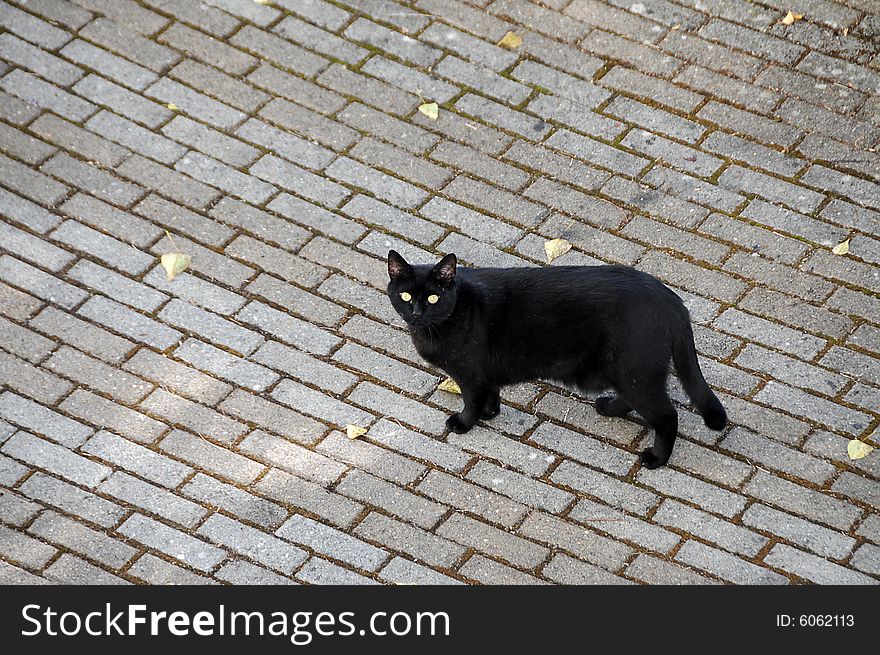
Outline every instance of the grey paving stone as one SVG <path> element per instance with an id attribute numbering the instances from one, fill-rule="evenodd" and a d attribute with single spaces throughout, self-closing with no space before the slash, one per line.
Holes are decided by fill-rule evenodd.
<path id="1" fill-rule="evenodd" d="M 134 506 L 187 528 L 193 528 L 207 514 L 207 510 L 173 493 L 122 472 L 116 472 L 97 489 L 102 493 Z"/>
<path id="2" fill-rule="evenodd" d="M 298 514 L 291 517 L 276 531 L 276 535 L 297 544 L 306 546 L 321 554 L 346 563 L 366 571 L 376 571 L 389 557 L 389 553 L 338 530 Z"/>
<path id="3" fill-rule="evenodd" d="M 5 454 L 89 488 L 94 488 L 112 472 L 110 468 L 73 452 L 66 447 L 51 443 L 23 431 L 19 431 L 5 442 L 0 450 Z"/>
<path id="4" fill-rule="evenodd" d="M 299 319 L 288 315 L 257 301 L 252 301 L 236 315 L 237 320 L 244 323 L 258 328 L 284 341 L 313 354 L 322 355 L 329 354 L 330 350 L 340 342 L 339 338 L 320 328 L 311 325 Z M 257 343 L 255 347 L 261 344 Z"/>
<path id="5" fill-rule="evenodd" d="M 361 440 L 352 440 L 340 432 L 332 432 L 316 446 L 318 451 L 333 458 L 369 472 L 378 477 L 403 485 L 407 485 L 423 475 L 426 469 L 420 464 L 390 451 Z"/>
<path id="6" fill-rule="evenodd" d="M 852 538 L 805 520 L 760 504 L 753 504 L 742 517 L 743 523 L 760 530 L 773 534 L 825 557 L 840 560 L 844 559 L 851 553 L 856 542 Z"/>
<path id="7" fill-rule="evenodd" d="M 348 527 L 362 514 L 364 507 L 358 503 L 338 494 L 326 490 L 318 484 L 285 473 L 273 468 L 254 486 L 257 491 L 285 505 L 300 509 L 340 527 Z"/>
<path id="8" fill-rule="evenodd" d="M 108 395 L 120 402 L 134 405 L 152 390 L 153 386 L 128 373 L 117 369 L 67 346 L 62 346 L 43 365 L 54 372 L 76 381 L 83 385 Z"/>
<path id="9" fill-rule="evenodd" d="M 90 261 L 83 259 L 67 271 L 68 277 L 96 291 L 103 293 L 113 299 L 145 312 L 153 312 L 168 300 L 167 296 L 127 277 L 114 272 Z"/>
<path id="10" fill-rule="evenodd" d="M 53 512 L 44 512 L 28 527 L 28 532 L 45 540 L 64 547 L 113 568 L 120 568 L 137 554 L 137 549 L 76 522 Z"/>
<path id="11" fill-rule="evenodd" d="M 613 171 L 631 175 L 635 175 L 646 167 L 648 161 L 619 149 L 608 146 L 598 141 L 564 130 L 558 130 L 545 141 L 548 146 L 561 150 L 587 162 L 611 169 Z"/>
<path id="12" fill-rule="evenodd" d="M 855 433 L 861 433 L 870 423 L 869 416 L 862 412 L 845 407 L 777 382 L 770 382 L 756 396 L 757 400 L 786 410 L 797 415 L 828 426 L 833 429 L 850 430 Z"/>
<path id="13" fill-rule="evenodd" d="M 448 470 L 459 472 L 473 459 L 459 448 L 405 428 L 387 419 L 382 419 L 369 430 L 368 437 L 382 445 L 417 459 L 428 461 Z"/>
<path id="14" fill-rule="evenodd" d="M 617 585 L 632 584 L 630 581 L 609 573 L 601 568 L 561 553 L 556 555 L 542 568 L 542 575 L 559 584 L 574 585 Z M 647 557 L 643 554 L 638 557 Z"/>
<path id="15" fill-rule="evenodd" d="M 260 391 L 271 385 L 278 379 L 278 375 L 262 366 L 253 363 L 227 352 L 195 339 L 187 339 L 174 351 L 174 355 L 190 364 L 196 368 L 251 390 Z"/>
<path id="16" fill-rule="evenodd" d="M 86 453 L 93 455 L 167 488 L 175 488 L 192 473 L 192 469 L 161 454 L 111 433 L 103 430 L 90 439 L 82 449 Z"/>
<path id="17" fill-rule="evenodd" d="M 669 552 L 680 542 L 680 538 L 675 534 L 657 525 L 625 514 L 603 504 L 597 503 L 582 498 L 569 512 L 567 516 L 571 520 L 581 523 L 615 538 L 636 544 L 643 548 L 657 552 Z"/>
<path id="18" fill-rule="evenodd" d="M 92 429 L 81 423 L 32 401 L 7 391 L 0 395 L 0 417 L 8 421 L 34 433 L 45 436 L 54 441 L 71 448 L 75 448 L 83 443 L 93 433 Z"/>
<path id="19" fill-rule="evenodd" d="M 447 506 L 416 495 L 398 486 L 357 470 L 352 470 L 336 486 L 335 490 L 339 493 L 382 509 L 391 514 L 425 529 L 433 529 L 448 510 Z M 416 488 L 430 496 L 431 494 L 422 490 L 420 486 Z"/>
<path id="20" fill-rule="evenodd" d="M 631 548 L 619 542 L 609 539 L 579 525 L 538 512 L 533 512 L 526 519 L 516 532 L 529 538 L 569 552 L 578 557 L 612 571 L 617 571 L 633 552 Z"/>
<path id="21" fill-rule="evenodd" d="M 0 189 L 0 196 L 3 200 L 1 212 L 3 216 L 36 232 L 45 233 L 60 223 L 61 219 L 38 205 L 4 189 Z"/>
<path id="22" fill-rule="evenodd" d="M 119 533 L 150 548 L 157 550 L 202 572 L 210 571 L 225 558 L 226 552 L 199 539 L 155 520 L 135 513 L 118 528 Z"/>
<path id="23" fill-rule="evenodd" d="M 214 439 L 223 443 L 231 443 L 247 431 L 247 426 L 213 410 L 161 389 L 156 389 L 140 403 L 140 408 L 173 424 L 184 427 L 200 435 L 209 435 Z"/>
<path id="24" fill-rule="evenodd" d="M 639 554 L 626 569 L 626 574 L 635 579 L 650 584 L 677 585 L 703 585 L 718 584 L 717 582 L 694 571 L 649 555 Z"/>
<path id="25" fill-rule="evenodd" d="M 877 581 L 869 577 L 828 561 L 816 556 L 782 544 L 776 544 L 764 560 L 771 565 L 818 584 L 863 584 L 877 585 Z"/>
<path id="26" fill-rule="evenodd" d="M 236 135 L 265 148 L 292 162 L 313 170 L 324 169 L 335 157 L 335 153 L 302 138 L 255 119 L 250 119 L 236 130 Z M 237 161 L 249 164 L 259 155 L 258 151 L 237 141 L 229 141 L 229 148 L 234 151 L 223 160 L 235 166 Z M 206 143 L 203 148 L 214 150 L 214 146 Z"/>
<path id="27" fill-rule="evenodd" d="M 680 562 L 703 570 L 726 580 L 737 584 L 760 585 L 770 584 L 781 585 L 790 583 L 784 576 L 746 561 L 735 556 L 694 541 L 687 541 L 677 553 L 675 559 Z"/>
<path id="28" fill-rule="evenodd" d="M 459 574 L 481 584 L 492 585 L 531 585 L 546 584 L 540 579 L 479 555 L 473 555 L 459 570 Z"/>
<path id="29" fill-rule="evenodd" d="M 3 520 L 6 524 L 11 526 L 20 527 L 29 522 L 45 508 L 42 505 L 31 502 L 16 493 L 6 490 L 0 490 L 0 509 L 2 509 Z"/>
<path id="30" fill-rule="evenodd" d="M 11 389 L 45 404 L 55 404 L 62 397 L 68 394 L 72 387 L 70 383 L 52 374 L 37 368 L 14 356 L 0 353 L 0 379 Z"/>
<path id="31" fill-rule="evenodd" d="M 87 422 L 102 428 L 109 428 L 126 436 L 144 443 L 154 442 L 166 429 L 166 425 L 146 415 L 86 390 L 77 389 L 74 393 L 67 397 L 60 408 Z"/>
<path id="32" fill-rule="evenodd" d="M 465 555 L 466 549 L 448 540 L 377 513 L 372 511 L 355 529 L 354 533 L 361 537 L 384 545 L 392 549 L 409 555 L 415 559 L 433 566 L 449 569 Z"/>
<path id="33" fill-rule="evenodd" d="M 46 577 L 66 585 L 109 585 L 132 584 L 127 581 L 87 562 L 75 556 L 63 554 L 60 558 L 51 564 L 44 573 Z"/>
<path id="34" fill-rule="evenodd" d="M 11 487 L 15 484 L 31 471 L 28 467 L 21 464 L 6 456 L 0 455 L 0 480 L 3 484 Z"/>
<path id="35" fill-rule="evenodd" d="M 434 45 L 451 50 L 465 59 L 481 64 L 495 71 L 506 69 L 518 59 L 515 54 L 444 24 L 436 22 L 421 34 L 420 38 Z"/>
<path id="36" fill-rule="evenodd" d="M 205 505 L 220 509 L 240 519 L 257 525 L 264 529 L 274 529 L 288 516 L 288 512 L 276 504 L 203 474 L 197 473 L 181 490 L 182 494 Z"/>
<path id="37" fill-rule="evenodd" d="M 119 505 L 54 477 L 40 473 L 33 473 L 19 488 L 20 492 L 30 498 L 55 507 L 68 514 L 80 517 L 87 521 L 105 528 L 111 528 L 119 523 L 128 510 Z"/>
<path id="38" fill-rule="evenodd" d="M 722 447 L 742 455 L 752 462 L 756 462 L 789 475 L 821 485 L 829 479 L 836 473 L 836 469 L 833 465 L 785 446 L 772 439 L 767 439 L 742 428 L 736 428 L 718 444 Z"/>
<path id="39" fill-rule="evenodd" d="M 168 78 L 161 78 L 144 91 L 148 96 L 165 104 L 173 104 L 185 113 L 222 129 L 233 128 L 245 120 L 246 116 L 241 112 Z"/>
<path id="40" fill-rule="evenodd" d="M 208 471 L 235 482 L 242 484 L 252 483 L 265 470 L 264 466 L 254 461 L 242 456 L 227 448 L 220 447 L 204 438 L 179 430 L 173 430 L 159 444 L 160 449 L 176 458 L 190 463 L 198 469 Z"/>
<path id="41" fill-rule="evenodd" d="M 518 470 L 528 474 L 537 476 L 545 472 L 556 458 L 530 446 L 509 438 L 493 430 L 476 425 L 469 433 L 461 435 L 451 434 L 448 438 L 448 443 L 458 446 L 465 450 L 497 460 Z"/>
<path id="42" fill-rule="evenodd" d="M 168 562 L 149 553 L 145 553 L 128 570 L 129 575 L 146 583 L 158 585 L 196 585 L 217 584 L 209 578 L 199 575 Z"/>
<path id="43" fill-rule="evenodd" d="M 855 553 L 851 561 L 852 565 L 861 570 L 870 574 L 877 575 L 880 570 L 878 556 L 880 556 L 880 549 L 870 544 L 862 544 Z"/>
<path id="44" fill-rule="evenodd" d="M 159 314 L 159 318 L 175 326 L 193 333 L 201 337 L 239 353 L 246 355 L 252 352 L 263 342 L 263 338 L 257 334 L 232 323 L 214 314 L 197 308 L 189 303 L 175 299 L 169 302 Z"/>
<path id="45" fill-rule="evenodd" d="M 630 471 L 637 458 L 632 454 L 598 440 L 548 422 L 544 422 L 530 435 L 530 440 L 580 462 L 587 463 L 614 474 L 623 475 Z"/>
<path id="46" fill-rule="evenodd" d="M 833 484 L 831 490 L 868 505 L 872 507 L 876 507 L 880 496 L 880 483 L 848 472 L 843 472 Z"/>
<path id="47" fill-rule="evenodd" d="M 395 557 L 380 571 L 379 576 L 383 581 L 401 585 L 410 584 L 455 585 L 463 583 L 446 575 L 439 573 L 429 568 L 400 557 Z"/>
<path id="48" fill-rule="evenodd" d="M 684 474 L 670 469 L 659 469 L 653 470 L 641 469 L 635 479 L 666 495 L 683 499 L 727 518 L 731 518 L 739 514 L 745 506 L 747 501 L 745 497 L 700 481 Z"/>
<path id="49" fill-rule="evenodd" d="M 841 530 L 849 530 L 863 514 L 862 510 L 846 501 L 822 492 L 810 489 L 759 470 L 755 476 L 744 489 L 746 493 L 767 503 L 814 521 Z"/>
<path id="50" fill-rule="evenodd" d="M 220 193 L 216 190 L 191 178 L 153 161 L 134 154 L 126 160 L 117 170 L 119 174 L 159 193 L 175 201 L 196 209 L 203 208 L 219 197 Z"/>
<path id="51" fill-rule="evenodd" d="M 238 446 L 238 450 L 254 458 L 320 484 L 328 485 L 338 480 L 347 469 L 347 466 L 287 440 L 260 430 L 253 430 Z"/>
<path id="52" fill-rule="evenodd" d="M 651 518 L 662 525 L 681 530 L 718 545 L 728 551 L 747 557 L 753 557 L 768 543 L 768 539 L 749 530 L 673 500 L 666 500 Z M 762 528 L 749 521 L 744 521 L 747 526 Z M 749 514 L 758 505 L 753 505 L 745 514 Z"/>
<path id="53" fill-rule="evenodd" d="M 299 580 L 313 584 L 352 585 L 370 585 L 379 584 L 371 579 L 356 573 L 318 557 L 312 557 L 300 570 L 295 577 Z"/>
<path id="54" fill-rule="evenodd" d="M 214 574 L 216 578 L 235 585 L 291 585 L 296 584 L 293 580 L 243 560 L 234 560 L 221 566 Z"/>
<path id="55" fill-rule="evenodd" d="M 23 123 L 28 107 L 37 107 L 51 110 L 62 116 L 78 121 L 84 120 L 97 111 L 97 107 L 91 103 L 71 94 L 20 69 L 16 69 L 4 76 L 0 83 L 0 87 L 10 94 L 24 100 L 24 104 L 12 107 L 10 113 L 17 123 Z"/>

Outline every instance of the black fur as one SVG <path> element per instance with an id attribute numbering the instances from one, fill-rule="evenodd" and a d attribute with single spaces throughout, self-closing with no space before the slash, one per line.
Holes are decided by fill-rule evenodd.
<path id="1" fill-rule="evenodd" d="M 671 360 L 686 392 L 710 429 L 721 430 L 727 423 L 726 411 L 704 380 L 696 357 L 689 314 L 678 296 L 652 276 L 625 266 L 457 269 L 455 254 L 446 255 L 436 266 L 409 265 L 395 250 L 388 255 L 390 301 L 409 327 L 413 343 L 423 359 L 447 372 L 461 387 L 465 409 L 447 418 L 447 427 L 456 433 L 468 432 L 480 418 L 489 419 L 500 413 L 499 391 L 503 386 L 545 378 L 591 392 L 612 388 L 616 395 L 597 398 L 596 411 L 604 416 L 622 416 L 631 411 L 639 413 L 655 431 L 654 445 L 640 454 L 644 466 L 655 469 L 669 460 L 677 433 L 677 413 L 665 389 Z M 432 294 L 439 297 L 434 305 L 427 300 Z M 404 301 L 403 292 L 412 297 Z"/>

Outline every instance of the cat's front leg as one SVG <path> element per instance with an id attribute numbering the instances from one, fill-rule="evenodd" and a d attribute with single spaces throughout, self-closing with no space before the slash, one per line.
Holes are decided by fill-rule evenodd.
<path id="1" fill-rule="evenodd" d="M 481 387 L 462 386 L 462 395 L 464 402 L 464 408 L 461 412 L 451 415 L 446 422 L 446 427 L 450 430 L 457 433 L 466 433 L 474 426 L 482 415 L 486 404 L 489 391 L 486 387 Z"/>

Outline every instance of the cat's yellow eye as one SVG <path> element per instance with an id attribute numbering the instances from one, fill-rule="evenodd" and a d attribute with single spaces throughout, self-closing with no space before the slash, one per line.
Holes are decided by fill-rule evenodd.
<path id="1" fill-rule="evenodd" d="M 439 296 L 435 294 L 431 294 L 433 295 L 429 295 L 427 299 L 430 304 L 436 304 L 439 300 Z"/>
<path id="2" fill-rule="evenodd" d="M 402 292 L 400 295 L 401 299 L 406 302 L 410 302 L 412 298 L 411 294 L 407 292 Z"/>

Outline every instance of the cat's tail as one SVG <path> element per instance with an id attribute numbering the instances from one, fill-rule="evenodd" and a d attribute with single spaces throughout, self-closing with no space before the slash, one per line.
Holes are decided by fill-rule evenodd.
<path id="1" fill-rule="evenodd" d="M 700 369 L 694 345 L 693 334 L 689 324 L 687 324 L 687 330 L 673 347 L 673 364 L 687 394 L 695 405 L 703 419 L 706 426 L 713 430 L 722 430 L 727 422 L 726 412 L 720 401 L 707 384 Z"/>

